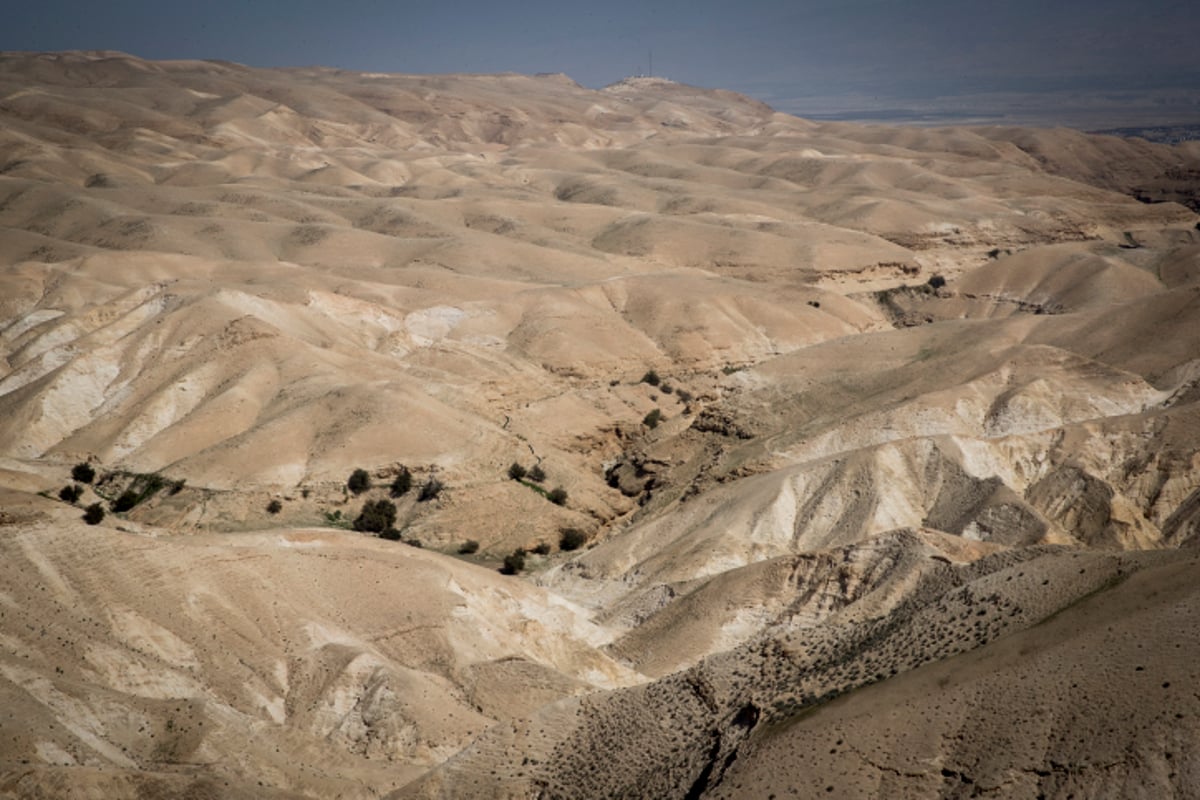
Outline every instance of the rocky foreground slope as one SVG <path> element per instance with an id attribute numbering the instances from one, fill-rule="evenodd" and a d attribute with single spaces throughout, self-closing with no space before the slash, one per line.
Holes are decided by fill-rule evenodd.
<path id="1" fill-rule="evenodd" d="M 803 122 L 736 95 L 638 78 L 595 92 L 560 76 L 402 76 L 142 60 L 115 53 L 0 54 L 0 794 L 15 796 L 471 797 L 1193 796 L 1197 778 L 1195 584 L 1200 527 L 1200 150 L 1056 130 L 889 128 Z M 396 542 L 348 529 L 366 502 L 396 504 Z M 98 472 L 73 504 L 58 497 L 81 462 Z M 544 470 L 544 481 L 509 479 L 512 463 Z M 517 548 L 526 555 L 521 576 L 496 571 Z M 346 478 L 361 467 L 373 487 L 350 493 Z M 80 519 L 93 502 L 108 512 L 96 526 Z"/>

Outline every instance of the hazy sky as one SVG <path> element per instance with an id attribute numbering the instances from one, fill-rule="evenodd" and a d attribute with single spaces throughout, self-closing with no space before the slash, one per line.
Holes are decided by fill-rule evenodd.
<path id="1" fill-rule="evenodd" d="M 1200 89 L 1200 11 L 1193 0 L 907 0 L 741 0 L 650 0 L 576 3 L 542 0 L 512 4 L 466 0 L 343 0 L 339 2 L 295 0 L 108 1 L 37 0 L 12 4 L 0 25 L 0 50 L 115 49 L 148 58 L 216 58 L 260 66 L 320 64 L 367 71 L 410 72 L 563 72 L 593 88 L 648 69 L 648 51 L 653 50 L 654 72 L 687 83 L 745 91 L 788 111 L 805 97 L 849 94 L 898 98 L 985 91 L 1040 91 L 1054 89 L 1138 89 L 1171 86 Z"/>

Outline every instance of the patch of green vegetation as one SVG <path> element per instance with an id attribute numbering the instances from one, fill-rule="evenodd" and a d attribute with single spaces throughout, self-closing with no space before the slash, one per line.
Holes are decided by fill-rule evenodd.
<path id="1" fill-rule="evenodd" d="M 528 480 L 521 479 L 516 482 L 538 493 L 544 497 L 547 497 L 548 493 L 546 489 Z"/>
<path id="2" fill-rule="evenodd" d="M 324 519 L 328 526 L 341 529 L 348 530 L 352 530 L 352 521 L 342 515 L 341 509 L 340 510 L 324 511 L 323 514 Z"/>

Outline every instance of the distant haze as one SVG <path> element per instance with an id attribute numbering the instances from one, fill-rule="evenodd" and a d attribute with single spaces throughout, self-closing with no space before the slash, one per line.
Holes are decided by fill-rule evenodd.
<path id="1" fill-rule="evenodd" d="M 686 83 L 738 90 L 795 114 L 855 116 L 864 114 L 906 120 L 982 117 L 1086 125 L 1200 120 L 1200 66 L 1195 55 L 1200 26 L 1193 4 L 1176 0 L 1082 0 L 993 2 L 937 0 L 752 0 L 736 3 L 705 0 L 576 4 L 539 0 L 508 5 L 483 2 L 348 0 L 340 3 L 269 0 L 180 5 L 142 0 L 110 4 L 52 0 L 10 8 L 0 34 L 0 50 L 112 49 L 154 59 L 213 58 L 261 66 L 323 65 L 363 71 L 422 73 L 461 72 L 564 72 L 586 86 L 599 87 L 636 73 L 652 72 Z"/>

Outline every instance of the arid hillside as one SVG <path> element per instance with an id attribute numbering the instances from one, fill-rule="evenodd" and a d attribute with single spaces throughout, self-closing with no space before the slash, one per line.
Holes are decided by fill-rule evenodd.
<path id="1" fill-rule="evenodd" d="M 322 69 L 261 70 L 223 62 L 149 62 L 119 53 L 0 54 L 0 744 L 0 797 L 724 797 L 1195 796 L 1200 777 L 1196 564 L 1200 516 L 1200 148 L 1045 129 L 920 129 L 805 122 L 736 94 L 639 77 L 593 91 L 561 75 L 382 75 Z"/>

